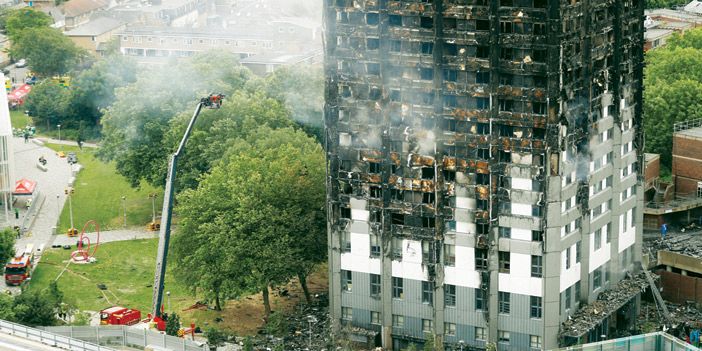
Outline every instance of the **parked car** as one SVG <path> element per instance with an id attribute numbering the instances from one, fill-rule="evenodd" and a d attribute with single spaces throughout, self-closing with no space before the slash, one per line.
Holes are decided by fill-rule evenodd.
<path id="1" fill-rule="evenodd" d="M 25 59 L 21 59 L 17 61 L 15 65 L 17 68 L 21 68 L 26 66 L 26 62 Z"/>
<path id="2" fill-rule="evenodd" d="M 69 164 L 77 163 L 77 154 L 75 153 L 71 152 L 67 154 L 67 160 Z"/>

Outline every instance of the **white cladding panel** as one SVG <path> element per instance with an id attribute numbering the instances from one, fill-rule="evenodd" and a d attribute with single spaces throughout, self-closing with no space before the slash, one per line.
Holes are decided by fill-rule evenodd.
<path id="1" fill-rule="evenodd" d="M 352 219 L 355 220 L 368 221 L 369 219 L 369 211 L 365 210 L 360 210 L 352 209 L 351 212 Z"/>
<path id="2" fill-rule="evenodd" d="M 354 255 L 350 253 L 341 253 L 341 269 L 346 270 L 364 273 L 381 274 L 381 268 L 380 259 L 375 258 L 371 258 L 367 256 L 360 256 Z"/>
<path id="3" fill-rule="evenodd" d="M 511 206 L 511 213 L 515 215 L 530 216 L 532 216 L 532 206 L 527 204 L 512 203 Z"/>
<path id="4" fill-rule="evenodd" d="M 476 232 L 476 225 L 475 223 L 465 222 L 461 222 L 457 221 L 456 224 L 456 233 L 470 233 L 472 234 Z"/>
<path id="5" fill-rule="evenodd" d="M 520 240 L 531 241 L 532 239 L 532 231 L 527 229 L 513 228 L 511 228 L 511 238 L 514 239 Z"/>
<path id="6" fill-rule="evenodd" d="M 595 236 L 592 232 L 590 235 L 589 233 L 590 247 L 590 252 L 589 267 L 588 273 L 590 273 L 599 267 L 603 264 L 610 260 L 611 256 L 611 252 L 610 251 L 611 247 L 611 243 L 602 244 L 601 248 L 594 252 L 594 246 Z M 605 241 L 605 235 L 603 232 L 602 236 L 602 240 Z"/>
<path id="7" fill-rule="evenodd" d="M 456 208 L 471 209 L 476 209 L 476 199 L 474 198 L 461 197 L 457 196 L 456 199 Z"/>
<path id="8" fill-rule="evenodd" d="M 516 178 L 512 177 L 512 189 L 517 189 L 531 191 L 532 189 L 532 179 Z"/>
<path id="9" fill-rule="evenodd" d="M 575 263 L 575 245 L 574 245 L 568 249 L 572 250 L 571 251 L 571 264 L 569 269 L 566 269 L 566 250 L 561 252 L 561 264 L 560 287 L 560 292 L 564 291 L 569 287 L 573 285 L 580 280 L 581 268 L 581 263 Z"/>
<path id="10" fill-rule="evenodd" d="M 531 255 L 512 253 L 510 255 L 510 273 L 498 273 L 499 285 L 498 287 L 499 291 L 507 292 L 524 295 L 535 296 L 543 296 L 542 282 L 542 278 L 531 278 Z"/>
<path id="11" fill-rule="evenodd" d="M 636 236 L 635 233 L 636 228 L 634 227 L 630 227 L 632 228 L 628 228 L 625 232 L 620 235 L 619 239 L 619 243 L 618 252 L 620 253 L 635 243 Z"/>

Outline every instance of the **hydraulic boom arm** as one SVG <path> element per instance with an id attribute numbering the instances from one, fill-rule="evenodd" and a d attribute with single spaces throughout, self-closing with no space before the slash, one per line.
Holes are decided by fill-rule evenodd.
<path id="1" fill-rule="evenodd" d="M 161 319 L 162 315 L 161 311 L 164 279 L 166 267 L 168 249 L 170 236 L 173 195 L 178 159 L 184 151 L 186 143 L 189 137 L 196 120 L 203 106 L 210 108 L 220 108 L 224 95 L 220 94 L 210 94 L 207 98 L 203 98 L 198 104 L 177 150 L 170 157 L 163 201 L 162 217 L 159 235 L 159 242 L 154 284 L 153 283 L 154 290 L 151 311 L 152 318 L 157 318 Z"/>

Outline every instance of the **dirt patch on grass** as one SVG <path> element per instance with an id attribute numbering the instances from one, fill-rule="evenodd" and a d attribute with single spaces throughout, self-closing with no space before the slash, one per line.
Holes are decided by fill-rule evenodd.
<path id="1" fill-rule="evenodd" d="M 243 296 L 233 300 L 226 301 L 222 311 L 206 310 L 193 310 L 182 312 L 181 320 L 186 324 L 198 320 L 197 325 L 204 329 L 213 325 L 222 330 L 235 333 L 239 336 L 252 335 L 265 326 L 264 318 L 265 312 L 261 294 L 260 293 L 248 296 Z M 285 286 L 270 292 L 271 308 L 275 311 L 282 311 L 287 314 L 294 308 L 300 308 L 300 302 L 305 303 L 304 294 L 296 278 Z M 311 294 L 328 292 L 328 277 L 326 264 L 317 267 L 315 271 L 308 279 L 308 287 Z M 288 289 L 288 296 L 280 296 L 279 292 Z M 221 318 L 221 322 L 215 322 L 217 318 Z"/>

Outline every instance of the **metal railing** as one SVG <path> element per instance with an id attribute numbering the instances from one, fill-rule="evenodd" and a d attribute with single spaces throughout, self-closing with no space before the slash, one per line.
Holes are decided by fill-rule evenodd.
<path id="1" fill-rule="evenodd" d="M 41 195 L 41 191 L 36 190 L 31 198 L 31 203 L 24 216 L 22 223 L 20 227 L 21 233 L 23 234 L 29 231 L 34 220 L 38 214 L 38 210 L 40 209 L 44 199 Z"/>
<path id="2" fill-rule="evenodd" d="M 13 335 L 40 342 L 49 346 L 63 348 L 68 350 L 81 351 L 116 351 L 115 349 L 84 341 L 58 334 L 6 321 L 0 319 L 0 331 Z"/>
<path id="3" fill-rule="evenodd" d="M 138 348 L 143 348 L 147 346 L 156 346 L 165 348 L 175 351 L 205 351 L 209 350 L 207 344 L 159 333 L 144 329 L 140 329 L 126 326 L 106 326 L 71 326 L 43 327 L 43 329 L 52 333 L 90 342 L 100 345 L 115 346 L 122 346 Z"/>
<path id="4" fill-rule="evenodd" d="M 681 193 L 675 194 L 674 199 L 667 202 L 659 201 L 661 202 L 656 202 L 656 198 L 649 201 L 645 206 L 647 208 L 658 209 L 662 209 L 666 208 L 670 209 L 678 207 L 693 205 L 702 203 L 702 197 L 698 196 L 696 192 L 692 193 Z"/>
<path id="5" fill-rule="evenodd" d="M 604 341 L 550 350 L 551 351 L 602 351 L 606 350 L 629 351 L 701 351 L 700 349 L 690 344 L 685 343 L 678 339 L 664 332 L 657 332 L 655 333 L 645 334 L 622 338 Z"/>
<path id="6" fill-rule="evenodd" d="M 702 118 L 699 118 L 690 120 L 686 121 L 680 122 L 674 124 L 674 132 L 678 132 L 693 128 L 702 127 Z"/>

